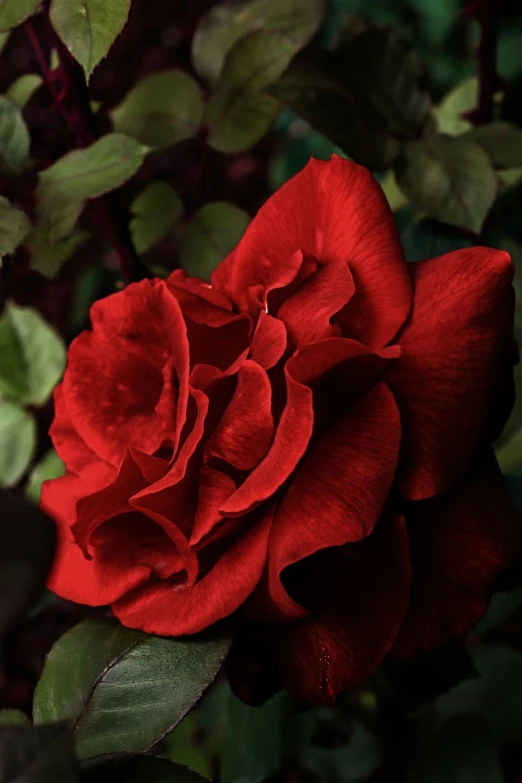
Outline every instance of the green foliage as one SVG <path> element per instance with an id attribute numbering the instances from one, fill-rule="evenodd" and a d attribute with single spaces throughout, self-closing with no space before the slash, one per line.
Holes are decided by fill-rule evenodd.
<path id="1" fill-rule="evenodd" d="M 123 752 L 144 752 L 161 740 L 184 716 L 214 679 L 230 646 L 230 640 L 226 633 L 215 631 L 204 636 L 194 636 L 183 639 L 164 639 L 127 629 L 112 619 L 86 620 L 68 632 L 56 643 L 48 657 L 34 696 L 34 722 L 38 724 L 68 718 L 74 725 L 73 731 L 78 757 L 82 759 L 106 753 Z"/>
<path id="2" fill-rule="evenodd" d="M 54 387 L 61 377 L 65 366 L 65 348 L 62 340 L 57 334 L 42 318 L 37 311 L 11 304 L 5 310 L 0 320 L 0 395 L 27 405 L 42 405 L 47 401 Z"/>
<path id="3" fill-rule="evenodd" d="M 180 245 L 180 261 L 182 266 L 190 275 L 208 280 L 212 272 L 215 268 L 237 244 L 249 224 L 250 219 L 246 212 L 233 205 L 226 202 L 216 202 L 207 204 L 199 210 L 188 227 Z"/>
<path id="4" fill-rule="evenodd" d="M 68 736 L 66 724 L 52 724 L 40 727 L 24 726 L 5 726 L 0 728 L 0 757 L 2 761 L 0 768 L 0 783 L 68 783 L 77 783 L 78 779 L 75 768 L 72 745 Z"/>
<path id="5" fill-rule="evenodd" d="M 497 180 L 488 156 L 478 144 L 472 141 L 459 138 L 453 139 L 442 135 L 408 143 L 394 168 L 398 185 L 415 206 L 437 220 L 452 225 L 469 229 L 476 233 L 480 232 L 483 222 L 497 195 Z"/>
<path id="6" fill-rule="evenodd" d="M 50 10 L 50 18 L 56 32 L 72 54 L 81 65 L 88 80 L 97 65 L 107 54 L 113 43 L 122 30 L 126 22 L 130 8 L 130 0 L 112 0 L 108 2 L 104 0 L 52 0 Z"/>
<path id="7" fill-rule="evenodd" d="M 148 149 L 136 140 L 116 132 L 104 136 L 86 148 L 74 150 L 61 158 L 48 168 L 40 173 L 37 191 L 40 211 L 45 214 L 62 206 L 66 208 L 72 202 L 78 203 L 86 199 L 95 198 L 117 188 L 134 175 L 141 165 Z"/>
<path id="8" fill-rule="evenodd" d="M 19 25 L 36 12 L 40 4 L 41 0 L 4 0 L 0 5 L 0 31 L 7 31 Z"/>
<path id="9" fill-rule="evenodd" d="M 147 146 L 160 148 L 167 147 L 196 135 L 201 125 L 203 113 L 203 100 L 200 87 L 191 76 L 177 69 L 173 69 L 164 72 L 152 74 L 141 81 L 128 93 L 124 100 L 111 114 L 114 130 L 135 138 Z"/>
<path id="10" fill-rule="evenodd" d="M 20 109 L 23 109 L 32 96 L 35 91 L 39 88 L 42 83 L 42 79 L 38 74 L 28 73 L 22 75 L 14 82 L 11 85 L 6 93 L 6 97 Z"/>
<path id="11" fill-rule="evenodd" d="M 7 726 L 13 726 L 17 725 L 21 726 L 30 725 L 30 722 L 28 718 L 24 713 L 17 709 L 8 708 L 0 710 L 0 727 Z"/>
<path id="12" fill-rule="evenodd" d="M 495 122 L 474 128 L 462 136 L 463 140 L 469 140 L 480 146 L 487 154 L 496 169 L 510 169 L 522 166 L 522 129 L 505 122 Z"/>
<path id="13" fill-rule="evenodd" d="M 130 226 L 134 247 L 139 254 L 145 253 L 156 244 L 169 235 L 183 215 L 183 205 L 177 193 L 167 182 L 157 181 L 150 184 L 137 195 L 131 205 L 131 211 L 134 216 L 131 221 Z"/>
<path id="14" fill-rule="evenodd" d="M 31 229 L 31 225 L 25 213 L 15 207 L 4 197 L 0 195 L 0 259 L 9 254 L 13 253 L 17 246 L 21 244 Z"/>
<path id="15" fill-rule="evenodd" d="M 90 235 L 87 231 L 80 230 L 62 239 L 50 241 L 47 226 L 45 221 L 36 227 L 27 239 L 25 243 L 29 250 L 31 256 L 30 267 L 46 277 L 53 278 L 59 271 L 64 263 L 72 256 L 76 249 L 86 241 Z"/>
<path id="16" fill-rule="evenodd" d="M 438 106 L 434 108 L 434 114 L 437 124 L 437 128 L 440 133 L 453 136 L 457 136 L 471 129 L 472 127 L 471 122 L 462 116 L 470 111 L 476 106 L 478 93 L 478 79 L 474 76 L 462 82 L 452 89 L 447 94 Z"/>
<path id="17" fill-rule="evenodd" d="M 82 774 L 81 783 L 205 783 L 205 779 L 190 769 L 179 764 L 175 764 L 165 759 L 148 756 L 106 762 L 102 764 L 97 764 Z"/>
<path id="18" fill-rule="evenodd" d="M 411 262 L 432 259 L 451 251 L 466 247 L 470 247 L 474 244 L 457 229 L 430 219 L 423 219 L 413 223 L 402 233 L 401 238 L 407 261 Z"/>
<path id="19" fill-rule="evenodd" d="M 14 176 L 21 173 L 29 154 L 30 140 L 29 132 L 18 107 L 5 96 L 0 96 L 0 175 L 7 176 Z"/>
<path id="20" fill-rule="evenodd" d="M 309 0 L 305 3 L 300 0 L 252 0 L 248 2 L 236 3 L 227 2 L 212 8 L 199 24 L 192 42 L 192 60 L 196 72 L 210 83 L 216 83 L 222 71 L 227 55 L 242 37 L 255 30 L 272 31 L 278 33 L 288 46 L 297 51 L 302 48 L 317 30 L 321 21 L 324 6 L 322 0 Z"/>
<path id="21" fill-rule="evenodd" d="M 58 456 L 54 449 L 50 449 L 34 467 L 29 476 L 25 489 L 25 495 L 27 499 L 36 504 L 40 501 L 41 490 L 43 482 L 64 475 L 65 471 L 65 467 L 62 461 Z"/>
<path id="22" fill-rule="evenodd" d="M 54 555 L 55 535 L 55 524 L 38 509 L 21 500 L 8 491 L 0 490 L 0 516 L 2 523 L 0 530 L 0 637 L 4 637 L 30 606 L 42 588 Z"/>
<path id="23" fill-rule="evenodd" d="M 36 424 L 33 416 L 18 405 L 10 402 L 0 401 L 0 441 L 2 445 L 0 452 L 0 487 L 8 487 L 13 486 L 22 478 L 28 467 L 36 448 Z"/>

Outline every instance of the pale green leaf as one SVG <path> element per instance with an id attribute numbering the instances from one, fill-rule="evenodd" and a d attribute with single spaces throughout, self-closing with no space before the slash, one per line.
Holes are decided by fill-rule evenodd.
<path id="1" fill-rule="evenodd" d="M 26 104 L 38 88 L 42 83 L 42 78 L 37 74 L 27 73 L 19 77 L 9 88 L 6 93 L 6 97 L 22 110 Z"/>
<path id="2" fill-rule="evenodd" d="M 1 0 L 0 5 L 0 31 L 6 31 L 23 23 L 29 17 L 35 13 L 40 5 L 41 0 Z"/>
<path id="3" fill-rule="evenodd" d="M 122 30 L 127 20 L 130 8 L 130 0 L 52 0 L 50 10 L 50 18 L 56 32 L 74 57 L 82 66 L 88 79 L 99 62 L 106 56 L 115 40 Z"/>
<path id="4" fill-rule="evenodd" d="M 16 208 L 5 198 L 0 195 L 0 259 L 4 256 L 13 252 L 23 241 L 31 229 L 31 224 L 24 212 Z"/>
<path id="5" fill-rule="evenodd" d="M 191 76 L 178 69 L 173 69 L 146 77 L 129 92 L 123 101 L 111 114 L 114 130 L 135 138 L 147 145 L 159 148 L 166 147 L 196 135 L 201 125 L 203 110 L 203 100 L 200 87 Z"/>
<path id="6" fill-rule="evenodd" d="M 0 487 L 10 487 L 14 485 L 20 480 L 27 469 L 33 456 L 36 445 L 36 424 L 33 416 L 22 408 L 12 403 L 5 401 L 0 403 L 0 442 L 3 446 L 0 450 Z"/>
<path id="7" fill-rule="evenodd" d="M 106 135 L 88 147 L 70 152 L 40 173 L 37 191 L 39 202 L 39 209 L 45 213 L 49 204 L 65 204 L 71 201 L 77 202 L 87 199 L 95 198 L 117 188 L 134 175 L 142 163 L 148 149 L 135 140 L 126 136 L 114 133 Z"/>
<path id="8" fill-rule="evenodd" d="M 216 267 L 238 243 L 250 221 L 248 214 L 239 208 L 226 202 L 213 202 L 202 207 L 189 225 L 180 245 L 180 258 L 181 266 L 192 276 L 208 280 L 211 274 Z"/>
<path id="9" fill-rule="evenodd" d="M 471 77 L 453 88 L 433 110 L 437 124 L 437 128 L 440 133 L 457 136 L 469 130 L 473 127 L 470 121 L 461 116 L 476 108 L 478 101 L 478 77 Z"/>
<path id="10" fill-rule="evenodd" d="M 21 173 L 28 156 L 30 145 L 30 139 L 29 132 L 18 107 L 4 96 L 0 96 L 0 175 L 9 176 L 14 176 Z"/>
<path id="11" fill-rule="evenodd" d="M 50 241 L 46 227 L 43 223 L 30 234 L 25 243 L 31 253 L 30 268 L 49 278 L 54 278 L 65 262 L 71 257 L 78 247 L 84 243 L 90 236 L 89 232 L 81 230 L 75 232 L 64 238 L 54 242 Z"/>
<path id="12" fill-rule="evenodd" d="M 159 181 L 150 184 L 136 196 L 131 205 L 131 211 L 134 216 L 130 224 L 131 233 L 134 246 L 139 254 L 144 253 L 167 236 L 178 222 L 183 214 L 183 205 L 177 193 L 168 183 Z"/>
<path id="13" fill-rule="evenodd" d="M 30 724 L 30 722 L 26 714 L 17 709 L 10 708 L 0 710 L 0 726 L 26 726 Z"/>
<path id="14" fill-rule="evenodd" d="M 36 504 L 40 501 L 41 490 L 43 482 L 52 479 L 62 476 L 65 472 L 65 468 L 64 464 L 54 449 L 50 449 L 38 463 L 33 468 L 29 476 L 25 489 L 25 495 L 27 499 Z"/>
<path id="15" fill-rule="evenodd" d="M 192 59 L 196 72 L 211 83 L 215 83 L 221 73 L 226 56 L 239 39 L 251 31 L 258 29 L 279 32 L 297 51 L 302 48 L 318 29 L 324 12 L 324 4 L 322 0 L 250 0 L 250 2 L 235 3 L 229 2 L 221 4 L 213 8 L 204 16 L 197 29 L 192 42 Z"/>

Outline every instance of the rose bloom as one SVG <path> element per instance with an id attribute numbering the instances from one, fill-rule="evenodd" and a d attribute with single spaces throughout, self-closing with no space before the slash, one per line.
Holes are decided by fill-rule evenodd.
<path id="1" fill-rule="evenodd" d="M 405 658 L 467 631 L 484 612 L 496 578 L 514 556 L 516 539 L 514 514 L 489 444 L 499 433 L 500 413 L 512 373 L 513 269 L 508 253 L 481 247 L 458 250 L 431 260 L 407 265 L 393 217 L 381 189 L 368 171 L 336 156 L 329 162 L 312 161 L 265 203 L 234 250 L 214 271 L 210 285 L 177 269 L 167 280 L 142 280 L 92 305 L 92 328 L 72 341 L 64 380 L 55 393 L 56 414 L 50 435 L 68 473 L 43 485 L 42 505 L 58 525 L 59 547 L 47 585 L 61 597 L 92 606 L 107 605 L 125 626 L 164 636 L 193 634 L 234 613 L 240 629 L 253 628 L 258 649 L 236 655 L 231 677 L 249 677 L 255 656 L 265 656 L 291 693 L 310 702 L 327 702 L 371 673 L 386 657 Z"/>

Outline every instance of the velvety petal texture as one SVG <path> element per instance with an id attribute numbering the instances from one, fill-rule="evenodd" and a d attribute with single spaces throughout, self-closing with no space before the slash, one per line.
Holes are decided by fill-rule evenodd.
<path id="1" fill-rule="evenodd" d="M 239 244 L 213 273 L 210 284 L 176 269 L 166 280 L 142 280 L 92 305 L 91 326 L 71 343 L 64 379 L 55 391 L 55 417 L 49 433 L 67 471 L 64 477 L 43 484 L 42 507 L 56 520 L 59 547 L 47 585 L 61 597 L 94 606 L 108 606 L 124 625 L 167 637 L 196 633 L 232 614 L 238 635 L 227 668 L 235 693 L 254 704 L 284 685 L 303 702 L 327 704 L 369 675 L 388 655 L 405 658 L 466 631 L 483 612 L 496 579 L 511 562 L 518 544 L 514 514 L 487 442 L 503 417 L 492 410 L 510 393 L 513 313 L 512 266 L 507 253 L 475 247 L 407 266 L 392 213 L 377 181 L 362 167 L 334 155 L 330 162 L 314 160 L 273 195 L 254 217 Z"/>

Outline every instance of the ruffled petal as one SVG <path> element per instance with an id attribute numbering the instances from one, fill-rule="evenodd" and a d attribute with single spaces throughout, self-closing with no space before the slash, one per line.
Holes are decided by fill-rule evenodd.
<path id="1" fill-rule="evenodd" d="M 286 687 L 293 696 L 308 703 L 332 704 L 338 694 L 356 685 L 369 675 L 383 660 L 396 638 L 407 608 L 411 575 L 407 534 L 403 517 L 390 515 L 383 518 L 369 537 L 355 545 L 325 550 L 289 569 L 288 583 L 296 598 L 310 609 L 308 618 L 271 626 L 273 657 Z"/>
<path id="2" fill-rule="evenodd" d="M 263 310 L 260 314 L 252 340 L 250 348 L 250 357 L 262 367 L 267 370 L 275 366 L 284 354 L 287 347 L 287 337 L 286 328 L 282 321 L 272 316 Z"/>
<path id="3" fill-rule="evenodd" d="M 381 189 L 368 170 L 334 155 L 329 162 L 313 160 L 298 174 L 272 195 L 255 216 L 232 255 L 212 275 L 212 285 L 234 300 L 241 310 L 247 311 L 251 302 L 251 291 L 267 284 L 278 268 L 287 263 L 298 250 L 323 264 L 334 262 L 348 262 L 355 283 L 356 293 L 343 311 L 342 321 L 343 335 L 360 340 L 371 347 L 380 347 L 392 340 L 408 316 L 411 303 L 411 285 L 398 232 L 392 214 Z"/>
<path id="4" fill-rule="evenodd" d="M 100 461 L 98 456 L 86 444 L 73 427 L 66 407 L 61 383 L 54 389 L 54 418 L 49 431 L 50 436 L 57 454 L 64 463 L 67 470 L 79 474 Z"/>
<path id="5" fill-rule="evenodd" d="M 436 498 L 411 504 L 406 516 L 409 532 L 413 574 L 410 604 L 401 630 L 392 652 L 398 657 L 407 657 L 419 651 L 440 646 L 453 636 L 463 634 L 478 621 L 486 609 L 496 580 L 504 569 L 515 562 L 519 555 L 520 533 L 516 515 L 495 458 L 489 454 L 476 461 L 452 489 Z"/>

